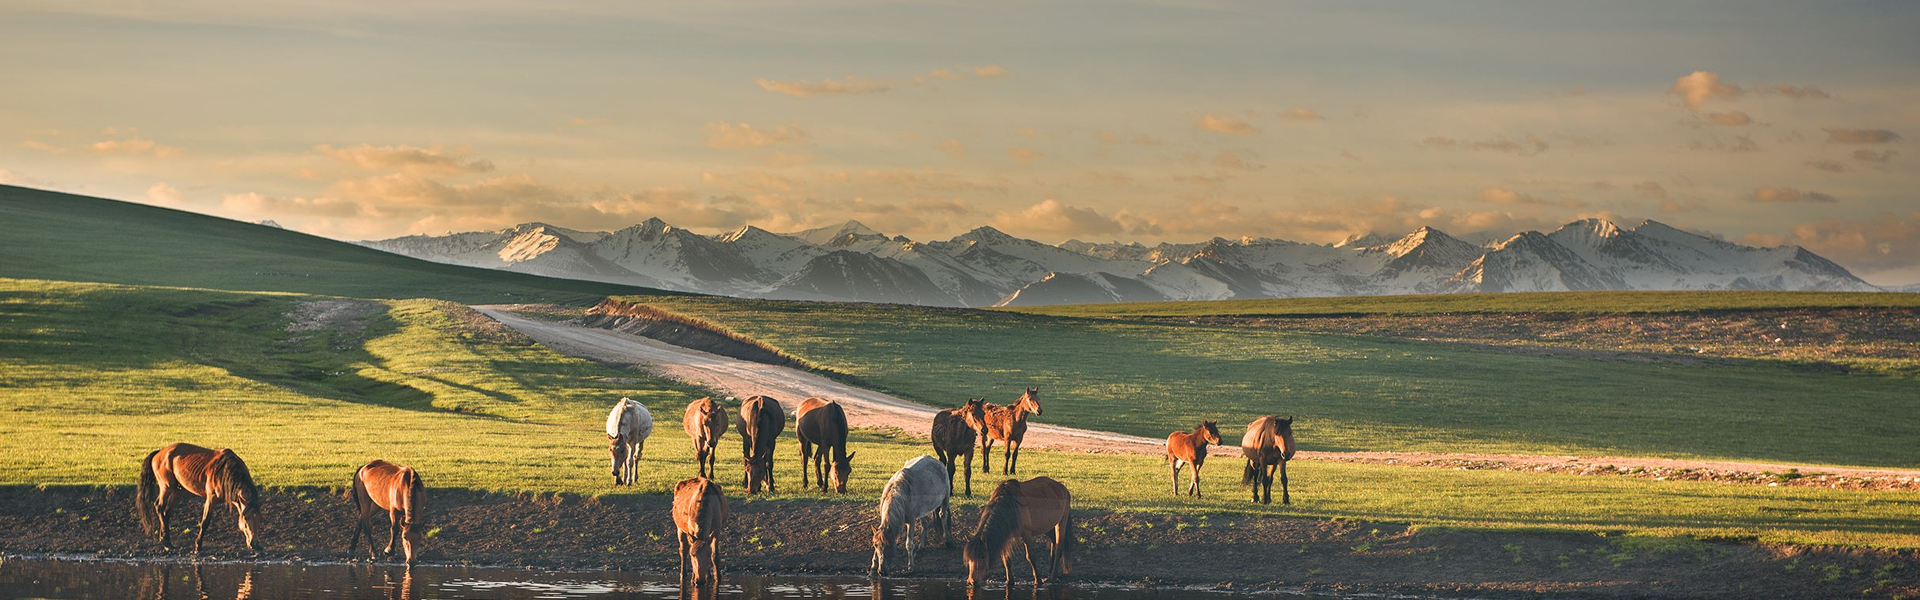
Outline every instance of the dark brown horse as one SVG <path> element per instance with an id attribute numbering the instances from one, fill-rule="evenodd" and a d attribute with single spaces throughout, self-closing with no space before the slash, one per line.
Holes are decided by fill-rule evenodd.
<path id="1" fill-rule="evenodd" d="M 211 511 L 218 504 L 223 503 L 234 509 L 238 516 L 238 526 L 248 550 L 253 551 L 255 534 L 254 522 L 261 512 L 258 490 L 245 463 L 229 449 L 212 450 L 190 444 L 176 443 L 150 453 L 142 462 L 136 497 L 135 512 L 149 536 L 158 528 L 162 547 L 172 549 L 167 521 L 173 494 L 181 492 L 204 498 L 203 509 L 194 544 L 194 553 L 200 551 Z"/>
<path id="2" fill-rule="evenodd" d="M 1283 492 L 1282 504 L 1290 504 L 1286 468 L 1286 463 L 1294 456 L 1296 449 L 1292 428 L 1293 418 L 1269 415 L 1258 418 L 1250 424 L 1242 440 L 1242 451 L 1246 461 L 1242 484 L 1253 487 L 1253 502 L 1270 504 L 1276 465 Z M 1263 486 L 1265 494 L 1263 501 L 1262 494 Z"/>
<path id="3" fill-rule="evenodd" d="M 680 579 L 683 586 L 687 583 L 690 565 L 695 584 L 707 582 L 717 585 L 718 576 L 717 555 L 717 536 L 730 517 L 727 501 L 719 485 L 704 477 L 682 480 L 675 487 L 672 514 L 678 532 L 680 567 Z"/>
<path id="4" fill-rule="evenodd" d="M 1006 443 L 1002 475 L 1016 474 L 1019 449 L 1027 429 L 1027 414 L 1041 415 L 1041 408 L 1038 400 L 1039 388 L 1027 388 L 1024 394 L 1011 405 L 1004 407 L 986 403 L 979 428 L 982 448 L 982 463 L 983 473 L 990 474 L 989 466 L 992 442 L 998 440 Z"/>
<path id="5" fill-rule="evenodd" d="M 717 464 L 717 449 L 721 438 L 728 429 L 729 420 L 725 410 L 715 401 L 710 398 L 702 398 L 692 402 L 687 406 L 683 420 L 683 427 L 693 446 L 700 477 L 710 477 L 716 474 Z"/>
<path id="6" fill-rule="evenodd" d="M 999 484 L 983 508 L 978 528 L 962 549 L 969 585 L 976 588 L 985 578 L 992 561 L 999 560 L 1011 589 L 1010 553 L 1015 541 L 1020 542 L 1036 584 L 1070 572 L 1070 558 L 1074 543 L 1070 495 L 1065 486 L 1047 477 L 1037 477 L 1024 482 L 1008 479 Z M 1049 571 L 1045 579 L 1039 574 L 1031 556 L 1030 539 L 1049 535 L 1053 537 Z"/>
<path id="7" fill-rule="evenodd" d="M 802 455 L 802 486 L 810 490 L 815 481 L 823 491 L 828 489 L 830 467 L 832 489 L 838 493 L 846 493 L 854 453 L 847 452 L 848 422 L 844 409 L 836 402 L 819 398 L 810 398 L 802 402 L 796 413 L 796 431 Z M 809 467 L 813 470 L 813 480 L 809 479 Z M 831 451 L 831 465 L 827 463 Z"/>
<path id="8" fill-rule="evenodd" d="M 741 405 L 739 427 L 743 442 L 743 484 L 749 494 L 758 494 L 764 486 L 768 492 L 776 492 L 773 471 L 774 452 L 778 437 L 784 429 L 786 417 L 782 405 L 771 397 L 755 395 Z"/>
<path id="9" fill-rule="evenodd" d="M 971 468 L 977 440 L 982 436 L 977 429 L 984 419 L 984 398 L 971 398 L 960 408 L 939 411 L 933 418 L 930 437 L 937 458 L 946 468 L 949 478 L 949 489 L 952 488 L 953 476 L 956 472 L 964 474 L 966 495 L 971 497 Z M 965 457 L 964 469 L 959 469 L 959 459 Z"/>
<path id="10" fill-rule="evenodd" d="M 424 482 L 414 469 L 381 460 L 374 460 L 361 467 L 355 472 L 352 482 L 352 496 L 358 512 L 358 517 L 354 536 L 348 547 L 350 554 L 363 532 L 368 542 L 370 560 L 376 560 L 380 554 L 375 551 L 375 537 L 370 525 L 370 519 L 376 511 L 384 510 L 389 518 L 389 541 L 384 551 L 384 556 L 392 556 L 396 539 L 402 545 L 407 564 L 412 564 L 423 543 L 419 530 L 421 523 L 418 512 L 424 509 L 421 500 Z"/>
<path id="11" fill-rule="evenodd" d="M 1212 420 L 1204 420 L 1192 432 L 1176 431 L 1168 436 L 1166 456 L 1171 465 L 1173 490 L 1176 495 L 1180 494 L 1179 483 L 1179 473 L 1184 463 L 1192 466 L 1192 478 L 1186 494 L 1198 497 L 1203 497 L 1199 487 L 1200 473 L 1207 456 L 1207 445 L 1221 443 L 1216 421 Z"/>

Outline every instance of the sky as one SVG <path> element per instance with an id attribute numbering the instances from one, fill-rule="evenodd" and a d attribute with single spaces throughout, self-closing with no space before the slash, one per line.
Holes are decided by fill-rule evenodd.
<path id="1" fill-rule="evenodd" d="M 1646 218 L 1752 245 L 1801 244 L 1884 286 L 1920 281 L 1920 90 L 1920 2 L 1211 2 L 916 2 L 911 0 L 559 2 L 502 1 L 9 0 L 0 14 L 0 183 L 75 192 L 257 221 L 344 240 L 496 229 L 532 220 L 586 230 L 614 230 L 654 217 L 703 233 L 752 225 L 783 232 L 856 219 L 885 233 L 940 240 L 984 224 L 1039 241 L 1190 241 L 1247 236 L 1324 243 L 1367 232 L 1398 235 L 1425 225 L 1483 240 L 1597 216 L 1631 227 Z"/>

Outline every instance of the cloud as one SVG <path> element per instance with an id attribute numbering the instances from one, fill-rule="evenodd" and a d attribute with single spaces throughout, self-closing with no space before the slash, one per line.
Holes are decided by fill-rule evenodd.
<path id="1" fill-rule="evenodd" d="M 1835 173 L 1841 173 L 1847 170 L 1846 165 L 1838 161 L 1825 159 L 1809 159 L 1803 164 L 1817 170 Z"/>
<path id="2" fill-rule="evenodd" d="M 157 182 L 147 189 L 145 195 L 148 204 L 170 207 L 178 207 L 183 206 L 188 202 L 183 193 L 173 186 L 164 182 Z"/>
<path id="3" fill-rule="evenodd" d="M 493 171 L 495 167 L 489 160 L 467 160 L 465 151 L 448 150 L 438 146 L 423 148 L 405 145 L 395 146 L 375 146 L 365 143 L 354 146 L 338 148 L 325 144 L 315 146 L 313 151 L 370 171 L 395 170 L 434 175 L 448 175 L 460 173 L 481 173 Z"/>
<path id="4" fill-rule="evenodd" d="M 1723 82 L 1717 73 L 1703 71 L 1696 71 L 1678 78 L 1667 93 L 1681 96 L 1684 104 L 1693 109 L 1699 109 L 1707 100 L 1717 97 L 1733 98 L 1742 95 L 1743 91 L 1731 82 Z"/>
<path id="5" fill-rule="evenodd" d="M 1478 196 L 1482 201 L 1495 204 L 1510 205 L 1545 205 L 1546 202 L 1530 195 L 1517 192 L 1506 188 L 1491 187 L 1480 190 Z"/>
<path id="6" fill-rule="evenodd" d="M 1830 99 L 1831 95 L 1815 86 L 1796 86 L 1780 84 L 1771 86 L 1756 86 L 1752 88 L 1754 93 L 1785 96 L 1797 100 L 1822 99 Z"/>
<path id="7" fill-rule="evenodd" d="M 1657 182 L 1651 181 L 1643 181 L 1638 183 L 1633 184 L 1632 188 L 1635 193 L 1642 198 L 1655 199 L 1667 199 L 1668 193 L 1664 187 Z"/>
<path id="8" fill-rule="evenodd" d="M 950 157 L 956 160 L 962 160 L 966 158 L 968 150 L 961 142 L 956 139 L 948 139 L 935 143 L 934 147 L 945 153 Z"/>
<path id="9" fill-rule="evenodd" d="M 1033 165 L 1039 160 L 1046 157 L 1041 153 L 1029 148 L 1020 147 L 1012 149 L 1008 151 L 1008 156 L 1025 165 Z"/>
<path id="10" fill-rule="evenodd" d="M 106 140 L 87 145 L 85 149 L 93 154 L 105 156 L 143 156 L 148 155 L 158 158 L 170 158 L 178 155 L 182 152 L 180 148 L 159 144 L 151 140 L 134 137 L 121 140 Z"/>
<path id="11" fill-rule="evenodd" d="M 1019 211 L 998 213 L 988 222 L 995 227 L 1019 235 L 1047 238 L 1067 238 L 1118 234 L 1126 229 L 1115 219 L 1102 215 L 1093 209 L 1077 207 L 1062 203 L 1054 199 L 1048 199 Z"/>
<path id="12" fill-rule="evenodd" d="M 1884 129 L 1844 129 L 1830 128 L 1823 130 L 1828 133 L 1828 143 L 1851 144 L 1884 144 L 1898 142 L 1903 139 L 1900 135 L 1890 130 Z"/>
<path id="13" fill-rule="evenodd" d="M 574 127 L 603 127 L 611 124 L 611 120 L 606 118 L 571 117 L 567 120 L 567 124 Z"/>
<path id="14" fill-rule="evenodd" d="M 1858 149 L 1853 152 L 1851 156 L 1855 161 L 1874 163 L 1886 163 L 1899 153 L 1893 150 L 1876 151 L 1869 149 Z"/>
<path id="15" fill-rule="evenodd" d="M 1097 132 L 1094 137 L 1101 143 L 1107 145 L 1118 145 L 1127 144 L 1147 146 L 1158 146 L 1165 143 L 1158 138 L 1147 134 L 1134 132 Z"/>
<path id="16" fill-rule="evenodd" d="M 1854 269 L 1869 271 L 1907 271 L 1910 275 L 1916 265 L 1913 257 L 1920 256 L 1920 212 L 1908 214 L 1882 213 L 1870 219 L 1850 220 L 1833 220 L 1793 225 L 1786 236 L 1764 233 L 1749 234 L 1742 240 L 1752 244 L 1778 245 L 1790 242 Z"/>
<path id="17" fill-rule="evenodd" d="M 20 143 L 20 146 L 27 149 L 45 152 L 51 154 L 62 154 L 67 153 L 70 149 L 34 140 L 27 140 Z"/>
<path id="18" fill-rule="evenodd" d="M 1754 152 L 1759 150 L 1758 144 L 1748 135 L 1737 135 L 1730 138 L 1716 138 L 1704 141 L 1697 140 L 1689 144 L 1690 149 L 1702 151 L 1738 152 Z"/>
<path id="19" fill-rule="evenodd" d="M 1169 238 L 1254 235 L 1330 243 L 1354 234 L 1377 232 L 1404 232 L 1431 225 L 1457 235 L 1492 233 L 1504 236 L 1525 229 L 1547 229 L 1563 223 L 1568 219 L 1523 216 L 1500 210 L 1462 212 L 1431 205 L 1418 205 L 1394 194 L 1369 197 L 1323 197 L 1310 206 L 1292 209 L 1253 207 L 1208 200 L 1123 209 L 1112 214 L 1132 235 Z"/>
<path id="20" fill-rule="evenodd" d="M 1441 136 L 1432 136 L 1424 139 L 1419 143 L 1430 148 L 1444 150 L 1459 148 L 1466 148 L 1474 151 L 1502 153 L 1525 157 L 1534 156 L 1547 151 L 1551 145 L 1533 134 L 1527 134 L 1518 141 L 1502 133 L 1494 138 L 1475 141 L 1469 141 Z"/>
<path id="21" fill-rule="evenodd" d="M 1003 77 L 1008 74 L 1008 69 L 998 64 L 992 64 L 983 66 L 975 67 L 972 69 L 973 75 L 979 78 L 994 78 Z"/>
<path id="22" fill-rule="evenodd" d="M 1743 126 L 1751 124 L 1753 122 L 1750 116 L 1743 112 L 1739 111 L 1723 112 L 1711 113 L 1707 116 L 1709 120 L 1715 124 L 1725 126 Z"/>
<path id="23" fill-rule="evenodd" d="M 1829 194 L 1813 191 L 1803 191 L 1789 187 L 1765 187 L 1754 190 L 1748 197 L 1749 201 L 1759 203 L 1834 203 L 1838 200 Z"/>
<path id="24" fill-rule="evenodd" d="M 709 122 L 705 127 L 708 137 L 707 146 L 714 148 L 743 149 L 768 147 L 778 145 L 805 145 L 810 141 L 810 137 L 805 131 L 793 126 L 779 126 L 769 129 L 757 129 L 746 123 Z"/>
<path id="25" fill-rule="evenodd" d="M 1229 150 L 1222 150 L 1211 159 L 1210 164 L 1217 168 L 1225 170 L 1250 171 L 1257 171 L 1265 169 L 1265 165 L 1257 164 L 1250 161 L 1257 159 L 1257 155 L 1248 152 L 1244 157 L 1241 153 Z"/>
<path id="26" fill-rule="evenodd" d="M 1341 158 L 1352 161 L 1362 161 L 1362 158 L 1348 150 L 1342 149 L 1339 155 Z"/>
<path id="27" fill-rule="evenodd" d="M 799 97 L 826 96 L 841 96 L 884 93 L 891 90 L 892 86 L 883 82 L 849 75 L 838 81 L 829 79 L 816 82 L 804 81 L 785 81 L 766 79 L 759 79 L 755 82 L 765 91 Z"/>
<path id="28" fill-rule="evenodd" d="M 1230 135 L 1249 135 L 1260 131 L 1246 122 L 1237 118 L 1211 113 L 1203 114 L 1195 123 L 1195 126 L 1201 130 Z"/>
<path id="29" fill-rule="evenodd" d="M 1296 121 L 1318 121 L 1324 119 L 1321 115 L 1315 111 L 1304 107 L 1296 107 L 1289 110 L 1280 112 L 1279 116 L 1284 119 Z"/>
<path id="30" fill-rule="evenodd" d="M 1096 169 L 1087 171 L 1088 177 L 1099 183 L 1114 185 L 1125 185 L 1133 183 L 1135 179 L 1132 175 L 1124 171 L 1118 170 L 1100 170 Z"/>
<path id="31" fill-rule="evenodd" d="M 768 156 L 765 163 L 768 167 L 777 168 L 786 168 L 810 164 L 814 158 L 812 154 L 805 152 L 793 152 L 775 151 Z"/>

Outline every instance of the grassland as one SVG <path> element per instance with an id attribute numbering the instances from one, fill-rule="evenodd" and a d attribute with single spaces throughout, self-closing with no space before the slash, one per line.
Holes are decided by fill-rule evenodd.
<path id="1" fill-rule="evenodd" d="M 999 310 L 1040 315 L 1095 318 L 1245 316 L 1404 315 L 1496 313 L 1564 313 L 1585 314 L 1660 313 L 1810 308 L 1920 308 L 1920 294 L 1863 292 L 1777 292 L 1753 291 L 1645 292 L 1597 292 L 1468 294 L 1252 299 L 1193 302 L 1151 302 L 1021 307 Z"/>
<path id="2" fill-rule="evenodd" d="M 174 210 L 89 197 L 0 185 L 0 222 L 6 226 L 5 244 L 0 245 L 0 277 L 175 286 L 244 291 L 281 291 L 372 298 L 435 298 L 466 303 L 519 302 L 591 303 L 609 294 L 651 291 L 626 286 L 550 278 L 485 269 L 436 264 L 291 231 Z"/>
<path id="3" fill-rule="evenodd" d="M 1920 466 L 1920 447 L 1892 441 L 1920 438 L 1920 383 L 1910 378 L 1847 374 L 1773 361 L 1737 360 L 1692 364 L 1598 360 L 1574 356 L 1528 355 L 1414 341 L 1192 325 L 1061 318 L 1000 312 L 907 307 L 658 297 L 632 298 L 710 321 L 816 364 L 931 405 L 953 405 L 972 395 L 1004 402 L 1028 385 L 1043 388 L 1044 422 L 1157 437 L 1209 417 L 1236 424 L 1269 413 L 1296 415 L 1302 447 L 1321 450 L 1432 451 L 1654 456 L 1904 467 Z"/>

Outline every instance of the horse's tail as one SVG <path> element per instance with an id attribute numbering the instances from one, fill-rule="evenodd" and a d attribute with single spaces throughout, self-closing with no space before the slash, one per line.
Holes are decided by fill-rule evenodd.
<path id="1" fill-rule="evenodd" d="M 1053 565 L 1052 570 L 1055 576 L 1069 574 L 1071 570 L 1071 554 L 1075 545 L 1075 533 L 1072 520 L 1072 513 L 1070 507 L 1056 527 L 1055 537 L 1056 535 Z"/>
<path id="2" fill-rule="evenodd" d="M 152 465 L 154 458 L 162 450 L 155 450 L 147 455 L 141 463 L 141 471 L 138 480 L 134 511 L 146 533 L 153 534 L 157 524 L 159 509 L 157 505 L 160 490 L 158 481 Z"/>
<path id="3" fill-rule="evenodd" d="M 1258 480 L 1260 473 L 1253 458 L 1249 457 L 1246 461 L 1241 482 L 1242 485 L 1254 485 Z"/>
<path id="4" fill-rule="evenodd" d="M 363 510 L 365 500 L 371 497 L 363 482 L 361 476 L 366 468 L 366 464 L 355 470 L 351 478 L 350 499 L 356 510 Z"/>

